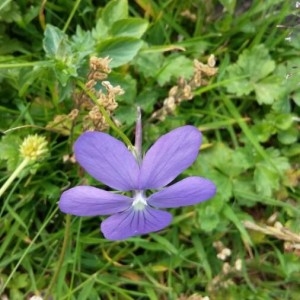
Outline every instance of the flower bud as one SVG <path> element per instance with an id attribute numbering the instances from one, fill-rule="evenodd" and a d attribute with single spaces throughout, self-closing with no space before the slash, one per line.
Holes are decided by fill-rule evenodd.
<path id="1" fill-rule="evenodd" d="M 22 157 L 34 161 L 38 160 L 48 152 L 47 144 L 48 144 L 44 136 L 40 136 L 36 134 L 34 135 L 28 135 L 23 141 L 23 142 L 20 147 L 20 152 Z"/>

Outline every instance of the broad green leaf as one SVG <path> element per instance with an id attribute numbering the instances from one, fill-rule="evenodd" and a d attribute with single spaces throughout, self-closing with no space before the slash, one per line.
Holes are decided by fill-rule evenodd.
<path id="1" fill-rule="evenodd" d="M 102 19 L 100 19 L 96 22 L 96 26 L 92 29 L 91 34 L 92 37 L 96 43 L 99 42 L 108 37 L 108 31 L 109 29 L 107 25 L 105 24 L 104 23 Z"/>
<path id="2" fill-rule="evenodd" d="M 140 40 L 135 38 L 129 37 L 115 37 L 117 38 L 108 39 L 101 43 L 96 47 L 97 55 L 103 57 L 109 56 L 113 60 L 110 64 L 111 67 L 117 67 L 125 64 L 131 61 L 141 48 L 144 43 Z"/>
<path id="3" fill-rule="evenodd" d="M 119 36 L 130 37 L 139 38 L 144 34 L 147 29 L 148 25 L 148 21 L 138 18 L 127 18 L 129 19 L 124 19 L 117 21 L 113 24 L 111 29 L 110 32 L 111 35 L 116 37 Z"/>
<path id="4" fill-rule="evenodd" d="M 102 16 L 101 16 L 104 23 L 109 27 L 111 27 L 113 23 L 119 20 L 128 18 L 128 4 L 127 0 L 111 0 L 105 7 L 102 12 Z"/>
<path id="5" fill-rule="evenodd" d="M 68 36 L 64 33 L 58 28 L 52 25 L 48 24 L 46 27 L 44 34 L 43 47 L 48 57 L 59 60 L 63 61 L 67 60 L 70 55 L 72 54 L 71 47 L 68 40 Z"/>

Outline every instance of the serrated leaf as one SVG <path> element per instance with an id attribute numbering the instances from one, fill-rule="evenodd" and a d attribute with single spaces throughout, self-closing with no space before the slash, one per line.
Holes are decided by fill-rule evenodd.
<path id="1" fill-rule="evenodd" d="M 113 59 L 110 65 L 112 67 L 117 67 L 125 64 L 131 61 L 141 48 L 144 43 L 140 40 L 135 38 L 129 37 L 117 37 L 115 38 L 107 39 L 99 44 L 96 48 L 97 52 L 99 56 L 104 57 L 108 56 Z"/>
<path id="2" fill-rule="evenodd" d="M 105 24 L 109 27 L 115 22 L 119 20 L 128 18 L 128 4 L 127 0 L 111 0 L 105 7 L 102 12 L 102 19 Z"/>
<path id="3" fill-rule="evenodd" d="M 190 78 L 193 74 L 194 70 L 192 61 L 184 56 L 179 56 L 175 57 L 173 56 L 169 56 L 165 61 L 157 77 L 157 80 L 160 85 L 163 85 L 171 80 L 172 76 L 173 77 L 177 79 L 180 77 L 186 78 L 186 79 Z"/>
<path id="4" fill-rule="evenodd" d="M 279 187 L 279 178 L 280 178 L 278 174 L 274 168 L 264 164 L 258 164 L 255 169 L 254 174 L 254 180 L 256 187 L 257 192 L 262 195 L 270 197 L 272 195 L 272 191 L 278 189 Z"/>
<path id="5" fill-rule="evenodd" d="M 148 23 L 146 20 L 138 18 L 127 18 L 129 19 L 125 19 L 117 21 L 113 24 L 110 33 L 113 36 L 121 36 L 139 38 L 144 34 L 147 29 L 148 25 Z"/>
<path id="6" fill-rule="evenodd" d="M 210 232 L 215 229 L 219 224 L 221 220 L 220 217 L 221 212 L 224 206 L 224 202 L 220 195 L 216 195 L 213 199 L 212 201 L 205 202 L 198 206 L 197 208 L 198 222 L 200 226 L 201 230 L 205 231 L 206 232 Z"/>
<path id="7" fill-rule="evenodd" d="M 154 52 L 156 53 L 145 53 L 141 51 L 136 58 L 134 62 L 133 62 L 136 67 L 138 70 L 138 72 L 142 73 L 146 78 L 153 77 L 151 78 L 156 78 L 157 74 L 161 67 L 163 63 L 164 59 L 164 57 L 162 53 Z"/>
<path id="8" fill-rule="evenodd" d="M 254 173 L 254 181 L 256 188 L 257 192 L 258 192 L 263 196 L 271 197 L 272 192 L 278 190 L 281 178 L 283 177 L 285 173 L 290 167 L 290 165 L 287 158 L 283 156 L 280 156 L 280 152 L 276 149 L 272 148 L 268 148 L 266 151 L 269 158 L 269 162 L 263 161 L 257 162 Z"/>
<path id="9" fill-rule="evenodd" d="M 247 49 L 242 52 L 238 59 L 237 63 L 227 68 L 229 82 L 226 86 L 228 92 L 237 94 L 239 96 L 243 95 L 247 95 L 255 89 L 255 85 L 261 80 L 270 74 L 275 68 L 275 62 L 271 58 L 269 54 L 268 49 L 263 45 L 257 45 L 251 49 Z M 263 89 L 259 91 L 261 94 L 260 101 L 263 101 Z"/>

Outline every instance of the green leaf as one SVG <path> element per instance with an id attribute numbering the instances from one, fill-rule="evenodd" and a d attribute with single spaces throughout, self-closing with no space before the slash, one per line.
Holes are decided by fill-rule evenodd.
<path id="1" fill-rule="evenodd" d="M 272 195 L 273 190 L 277 190 L 279 187 L 279 176 L 275 169 L 268 165 L 264 164 L 257 164 L 257 165 L 254 172 L 254 180 L 256 187 L 258 193 L 269 197 Z"/>
<path id="2" fill-rule="evenodd" d="M 225 204 L 223 209 L 222 211 L 225 216 L 237 227 L 240 232 L 242 238 L 245 243 L 249 245 L 252 245 L 252 242 L 250 237 L 247 231 L 240 220 L 236 214 L 228 204 Z"/>
<path id="3" fill-rule="evenodd" d="M 299 131 L 296 127 L 292 127 L 286 130 L 279 131 L 277 135 L 278 140 L 283 144 L 288 145 L 292 144 L 298 141 Z"/>
<path id="4" fill-rule="evenodd" d="M 19 148 L 21 144 L 21 140 L 18 136 L 11 134 L 12 135 L 7 135 L 3 136 L 1 141 L 0 142 L 0 159 L 6 160 L 7 162 L 7 167 L 8 171 L 13 171 L 18 165 L 20 160 L 19 149 Z"/>
<path id="5" fill-rule="evenodd" d="M 278 97 L 281 93 L 282 89 L 280 85 L 280 82 L 273 82 L 276 81 L 272 78 L 267 78 L 263 80 L 255 84 L 254 83 L 254 88 L 256 95 L 258 104 L 265 104 L 269 105 L 273 103 Z"/>
<path id="6" fill-rule="evenodd" d="M 52 25 L 48 24 L 47 25 L 44 33 L 43 46 L 43 47 L 46 53 L 49 58 L 55 59 L 63 61 L 67 60 L 70 55 L 72 54 L 71 47 L 68 40 L 68 36 L 58 28 Z"/>
<path id="7" fill-rule="evenodd" d="M 218 143 L 210 150 L 211 161 L 211 165 L 216 169 L 222 173 L 228 175 L 228 177 L 235 177 L 239 175 L 246 170 L 251 167 L 251 162 L 247 158 L 246 154 L 241 148 L 234 150 L 230 149 L 227 145 L 222 143 Z"/>
<path id="8" fill-rule="evenodd" d="M 226 87 L 228 92 L 236 94 L 239 96 L 243 95 L 247 95 L 256 88 L 258 83 L 275 69 L 275 62 L 271 58 L 269 54 L 268 49 L 263 45 L 258 45 L 250 49 L 244 50 L 238 59 L 237 63 L 227 68 L 228 78 L 230 81 Z M 258 89 L 259 96 L 259 100 L 263 102 L 264 96 L 264 90 L 262 85 L 260 90 Z"/>
<path id="9" fill-rule="evenodd" d="M 293 122 L 293 117 L 291 114 L 285 113 L 276 113 L 278 114 L 274 114 L 273 120 L 274 118 L 274 124 L 276 128 L 282 130 L 286 130 L 290 128 L 292 126 Z M 270 115 L 271 117 L 271 114 Z"/>
<path id="10" fill-rule="evenodd" d="M 160 85 L 164 85 L 165 83 L 169 82 L 172 77 L 176 78 L 177 79 L 180 77 L 186 78 L 186 79 L 190 78 L 193 74 L 194 70 L 192 61 L 184 56 L 179 56 L 175 57 L 173 56 L 169 56 L 165 61 L 157 77 L 157 80 Z"/>
<path id="11" fill-rule="evenodd" d="M 283 178 L 284 174 L 290 167 L 287 157 L 280 156 L 280 152 L 277 149 L 271 148 L 266 149 L 269 158 L 269 162 L 265 161 L 259 161 L 256 165 L 254 173 L 254 181 L 256 188 L 257 192 L 264 196 L 270 197 L 272 194 L 272 192 L 278 190 L 280 186 L 280 180 Z"/>
<path id="12" fill-rule="evenodd" d="M 218 226 L 221 220 L 221 212 L 224 206 L 224 202 L 222 198 L 221 200 L 220 194 L 214 197 L 214 198 L 207 202 L 201 203 L 197 209 L 198 222 L 201 229 L 202 230 L 206 232 L 211 232 L 211 231 L 216 229 Z"/>
<path id="13" fill-rule="evenodd" d="M 129 37 L 118 37 L 114 38 L 108 39 L 102 42 L 96 47 L 97 55 L 104 57 L 108 56 L 113 59 L 110 65 L 112 67 L 117 67 L 125 64 L 131 61 L 141 48 L 144 43 L 140 40 L 135 38 Z"/>
<path id="14" fill-rule="evenodd" d="M 135 67 L 136 67 L 138 72 L 143 74 L 145 78 L 150 78 L 148 77 L 156 78 L 159 71 L 164 61 L 164 57 L 162 53 L 157 52 L 151 53 L 144 53 L 142 50 L 138 55 L 133 63 Z"/>
<path id="15" fill-rule="evenodd" d="M 148 25 L 148 21 L 138 18 L 127 18 L 129 19 L 125 19 L 117 21 L 113 24 L 110 33 L 113 36 L 119 36 L 132 37 L 139 38 L 144 34 L 147 29 Z"/>
<path id="16" fill-rule="evenodd" d="M 295 103 L 299 108 L 300 106 L 300 92 L 299 91 L 295 93 L 292 95 L 292 98 Z"/>
<path id="17" fill-rule="evenodd" d="M 127 0 L 112 0 L 106 5 L 102 12 L 102 19 L 105 24 L 109 27 L 111 27 L 113 23 L 119 20 L 128 18 L 128 4 Z"/>

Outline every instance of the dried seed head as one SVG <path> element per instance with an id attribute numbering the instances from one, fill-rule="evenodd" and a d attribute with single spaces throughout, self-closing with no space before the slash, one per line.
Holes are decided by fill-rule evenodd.
<path id="1" fill-rule="evenodd" d="M 231 250 L 229 248 L 225 248 L 221 250 L 222 251 L 218 253 L 217 256 L 219 259 L 224 261 L 225 260 L 231 255 Z"/>
<path id="2" fill-rule="evenodd" d="M 242 260 L 241 259 L 237 259 L 235 262 L 234 266 L 236 270 L 237 271 L 241 271 L 242 269 Z"/>
<path id="3" fill-rule="evenodd" d="M 212 68 L 215 67 L 216 63 L 216 60 L 214 55 L 212 54 L 208 57 L 207 64 L 208 66 Z"/>
<path id="4" fill-rule="evenodd" d="M 101 71 L 105 73 L 110 73 L 111 71 L 111 69 L 109 67 L 109 63 L 113 60 L 108 57 L 102 58 L 95 57 L 91 57 L 90 60 L 90 69 L 94 71 Z"/>
<path id="5" fill-rule="evenodd" d="M 38 160 L 44 156 L 48 151 L 47 145 L 48 143 L 45 138 L 44 136 L 40 136 L 36 134 L 34 135 L 30 135 L 26 137 L 20 147 L 20 153 L 23 158 L 26 158 L 32 161 L 34 161 Z"/>

